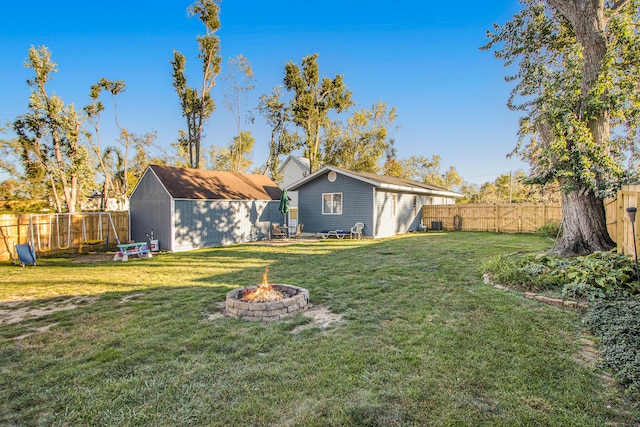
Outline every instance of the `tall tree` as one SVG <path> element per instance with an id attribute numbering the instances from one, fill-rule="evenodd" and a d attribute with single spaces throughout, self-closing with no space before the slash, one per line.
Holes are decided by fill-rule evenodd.
<path id="1" fill-rule="evenodd" d="M 234 137 L 227 147 L 219 147 L 214 145 L 210 151 L 212 162 L 212 170 L 218 170 L 240 172 L 244 172 L 248 170 L 252 164 L 251 155 L 255 141 L 251 133 L 247 131 L 243 131 L 239 136 Z"/>
<path id="2" fill-rule="evenodd" d="M 104 177 L 102 200 L 102 209 L 106 211 L 111 189 L 115 190 L 122 207 L 127 196 L 127 183 L 125 178 L 127 174 L 127 163 L 131 141 L 131 136 L 127 130 L 121 127 L 118 118 L 116 96 L 126 90 L 126 84 L 122 81 L 110 81 L 102 77 L 99 82 L 91 86 L 90 95 L 92 102 L 83 109 L 94 126 L 95 140 L 89 137 L 89 144 L 95 155 Z M 114 146 L 108 146 L 103 150 L 101 146 L 100 120 L 104 105 L 100 99 L 100 95 L 103 90 L 107 91 L 111 96 L 113 102 L 115 122 L 120 134 L 120 140 L 124 143 L 125 149 L 124 153 L 118 148 Z"/>
<path id="3" fill-rule="evenodd" d="M 34 70 L 34 78 L 26 81 L 31 88 L 29 111 L 16 119 L 13 123 L 13 129 L 17 133 L 22 152 L 23 165 L 28 174 L 44 172 L 49 185 L 53 201 L 57 212 L 67 211 L 71 213 L 75 212 L 78 206 L 80 191 L 87 186 L 85 181 L 90 180 L 91 171 L 87 149 L 80 143 L 82 136 L 82 120 L 72 105 L 65 105 L 61 98 L 47 93 L 47 84 L 57 70 L 57 64 L 52 61 L 50 51 L 45 46 L 37 48 L 31 46 L 25 66 Z"/>
<path id="4" fill-rule="evenodd" d="M 198 36 L 199 53 L 198 57 L 202 60 L 202 79 L 200 89 L 188 85 L 185 72 L 186 57 L 174 49 L 174 57 L 171 62 L 173 70 L 173 85 L 179 97 L 183 115 L 186 119 L 187 125 L 186 138 L 181 138 L 180 142 L 185 144 L 189 157 L 189 167 L 198 168 L 202 165 L 200 161 L 201 145 L 204 124 L 211 115 L 215 109 L 215 103 L 210 93 L 214 86 L 221 69 L 220 42 L 216 34 L 220 26 L 219 14 L 220 10 L 218 0 L 199 0 L 188 8 L 189 15 L 198 17 L 204 25 L 206 30 L 205 35 Z"/>
<path id="5" fill-rule="evenodd" d="M 243 115 L 241 106 L 244 99 L 248 93 L 255 88 L 253 70 L 248 60 L 242 55 L 238 55 L 237 57 L 229 59 L 227 70 L 223 77 L 227 84 L 227 91 L 224 96 L 225 103 L 229 111 L 234 115 L 237 128 L 236 138 L 241 138 L 248 134 L 242 132 L 242 119 Z M 242 158 L 240 152 L 233 156 L 239 162 Z M 240 140 L 239 143 L 233 145 L 237 148 L 243 147 L 244 143 Z M 236 164 L 233 169 L 241 169 L 240 164 Z"/>
<path id="6" fill-rule="evenodd" d="M 285 66 L 284 87 L 289 91 L 294 91 L 294 96 L 290 103 L 293 122 L 304 130 L 304 155 L 310 159 L 310 172 L 317 170 L 320 163 L 320 148 L 322 129 L 329 124 L 328 114 L 332 111 L 341 112 L 353 105 L 351 98 L 351 91 L 347 90 L 342 75 L 336 75 L 334 79 L 324 78 L 320 80 L 319 70 L 317 61 L 318 53 L 303 58 L 301 68 L 290 60 Z"/>
<path id="7" fill-rule="evenodd" d="M 280 183 L 282 178 L 279 173 L 280 161 L 279 156 L 289 154 L 294 150 L 301 147 L 299 134 L 292 132 L 287 129 L 287 125 L 292 121 L 291 115 L 291 111 L 286 103 L 281 100 L 281 85 L 274 88 L 272 93 L 268 95 L 265 94 L 261 95 L 258 110 L 265 119 L 271 130 L 271 136 L 269 144 L 269 155 L 264 168 L 263 174 L 270 172 L 271 177 L 276 183 Z"/>
<path id="8" fill-rule="evenodd" d="M 424 182 L 442 188 L 451 189 L 462 184 L 463 180 L 457 172 L 454 166 L 450 166 L 448 170 L 443 173 L 441 169 L 441 155 L 433 155 L 431 160 L 424 156 L 411 156 L 407 159 L 399 160 L 400 169 L 402 173 L 396 176 L 409 179 L 420 182 Z"/>
<path id="9" fill-rule="evenodd" d="M 518 64 L 516 75 L 507 77 L 508 81 L 516 82 L 508 102 L 509 108 L 523 112 L 519 131 L 520 141 L 513 153 L 529 161 L 532 167 L 532 181 L 540 184 L 557 181 L 562 188 L 563 222 L 563 237 L 557 241 L 553 251 L 564 254 L 583 254 L 612 248 L 613 243 L 607 232 L 603 199 L 623 182 L 625 174 L 625 162 L 637 141 L 640 122 L 640 92 L 637 86 L 640 75 L 640 39 L 638 29 L 638 0 L 521 0 L 525 8 L 504 26 L 494 25 L 494 32 L 487 32 L 490 41 L 483 49 L 495 49 L 495 55 L 509 66 Z"/>
<path id="10" fill-rule="evenodd" d="M 323 149 L 324 154 L 323 159 L 324 163 L 343 167 L 351 170 L 375 173 L 380 171 L 385 154 L 389 153 L 393 145 L 393 140 L 390 136 L 394 130 L 394 122 L 397 116 L 395 107 L 388 109 L 387 105 L 382 102 L 378 102 L 369 109 L 364 108 L 354 112 L 348 119 L 345 126 L 338 122 L 331 123 L 325 131 Z"/>

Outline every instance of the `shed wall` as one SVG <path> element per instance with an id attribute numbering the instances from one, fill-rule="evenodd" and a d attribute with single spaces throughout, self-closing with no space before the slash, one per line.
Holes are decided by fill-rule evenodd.
<path id="1" fill-rule="evenodd" d="M 282 216 L 278 210 L 279 201 L 245 201 L 223 200 L 219 201 L 203 200 L 176 200 L 174 207 L 174 230 L 175 230 L 173 251 L 183 251 L 207 247 L 221 246 L 236 243 L 259 240 L 268 237 L 271 222 L 281 222 Z"/>
<path id="2" fill-rule="evenodd" d="M 147 170 L 141 179 L 130 198 L 130 238 L 135 241 L 142 242 L 147 240 L 145 233 L 149 233 L 153 229 L 155 239 L 159 240 L 160 249 L 167 250 L 173 250 L 172 246 L 171 211 L 172 199 L 151 170 Z"/>
<path id="3" fill-rule="evenodd" d="M 363 236 L 373 236 L 373 188 L 370 184 L 339 174 L 334 182 L 330 182 L 327 177 L 328 174 L 324 174 L 298 188 L 299 210 L 299 222 L 304 223 L 304 231 L 318 232 L 324 229 L 339 229 L 348 230 L 357 222 L 364 222 Z M 327 215 L 322 213 L 323 193 L 342 193 L 342 215 Z"/>

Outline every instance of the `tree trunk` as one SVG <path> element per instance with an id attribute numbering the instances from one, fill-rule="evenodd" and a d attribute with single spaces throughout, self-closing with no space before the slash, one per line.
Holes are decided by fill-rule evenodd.
<path id="1" fill-rule="evenodd" d="M 562 212 L 563 220 L 562 235 L 556 243 L 552 252 L 564 255 L 583 255 L 598 251 L 608 251 L 616 245 L 609 236 L 606 225 L 606 215 L 603 200 L 596 197 L 592 190 L 586 191 L 574 190 L 562 195 Z"/>
<path id="2" fill-rule="evenodd" d="M 607 20 L 604 0 L 548 0 L 549 4 L 561 13 L 572 24 L 578 44 L 582 47 L 584 62 L 582 71 L 581 90 L 582 100 L 575 110 L 578 120 L 586 120 L 594 142 L 598 145 L 608 146 L 610 137 L 610 126 L 608 112 L 604 111 L 592 115 L 586 101 L 602 70 L 607 50 L 607 41 L 605 35 Z M 603 200 L 598 198 L 592 190 L 581 189 L 579 187 L 570 191 L 563 191 L 562 199 L 563 227 L 563 234 L 552 251 L 567 255 L 579 255 L 609 250 L 615 246 L 608 233 L 606 225 L 606 216 Z M 617 3 L 614 8 L 621 7 L 625 2 L 624 0 Z"/>

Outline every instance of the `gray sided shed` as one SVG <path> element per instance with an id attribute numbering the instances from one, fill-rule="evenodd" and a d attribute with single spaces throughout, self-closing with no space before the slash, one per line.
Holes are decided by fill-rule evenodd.
<path id="1" fill-rule="evenodd" d="M 185 251 L 199 248 L 219 246 L 262 239 L 269 235 L 271 222 L 282 222 L 282 215 L 278 210 L 281 191 L 273 181 L 266 176 L 152 165 L 147 168 L 130 197 L 130 219 L 131 239 L 135 241 L 147 241 L 147 236 L 153 229 L 155 239 L 159 240 L 160 250 Z"/>
<path id="2" fill-rule="evenodd" d="M 304 223 L 304 230 L 311 232 L 337 229 L 348 230 L 357 222 L 365 223 L 363 236 L 376 238 L 392 236 L 416 230 L 420 224 L 422 206 L 437 204 L 454 204 L 456 196 L 461 198 L 461 194 L 427 184 L 404 179 L 388 177 L 367 173 L 351 171 L 331 166 L 327 166 L 288 187 L 293 191 L 298 191 L 299 215 L 299 222 Z M 325 199 L 338 194 L 341 201 L 340 213 L 326 212 Z"/>

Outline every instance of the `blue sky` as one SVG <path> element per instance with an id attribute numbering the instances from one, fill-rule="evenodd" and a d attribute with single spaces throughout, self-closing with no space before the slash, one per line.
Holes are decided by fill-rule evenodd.
<path id="1" fill-rule="evenodd" d="M 255 1 L 222 0 L 220 40 L 224 61 L 241 54 L 249 60 L 255 72 L 256 87 L 244 102 L 243 111 L 256 107 L 258 98 L 282 83 L 285 63 L 291 60 L 299 64 L 304 56 L 318 52 L 321 77 L 343 74 L 358 109 L 369 108 L 378 101 L 397 107 L 399 129 L 394 136 L 399 157 L 441 155 L 443 170 L 452 165 L 469 182 L 481 183 L 494 180 L 500 174 L 519 169 L 529 170 L 521 161 L 505 157 L 515 147 L 518 115 L 505 107 L 510 87 L 503 79 L 507 71 L 492 53 L 478 50 L 487 40 L 485 34 L 494 22 L 503 23 L 519 10 L 518 0 L 437 2 L 419 1 L 344 1 L 302 2 L 289 0 Z M 177 96 L 171 84 L 171 61 L 174 48 L 187 56 L 187 73 L 192 76 L 191 84 L 196 85 L 199 77 L 196 36 L 205 30 L 197 18 L 186 16 L 190 0 L 173 0 L 168 2 L 119 0 L 103 1 L 4 1 L 0 25 L 0 120 L 4 123 L 26 112 L 30 90 L 25 81 L 32 73 L 23 66 L 29 46 L 48 46 L 59 69 L 48 89 L 79 109 L 89 102 L 89 87 L 101 78 L 125 81 L 128 90 L 117 98 L 120 123 L 134 133 L 158 132 L 158 143 L 166 147 L 177 138 L 178 129 L 185 128 Z M 236 133 L 235 118 L 224 108 L 222 80 L 211 93 L 219 105 L 205 129 L 203 147 L 226 145 Z M 255 136 L 254 167 L 266 161 L 270 132 L 258 113 L 254 124 L 243 126 Z M 109 109 L 103 116 L 103 145 L 114 136 Z"/>

